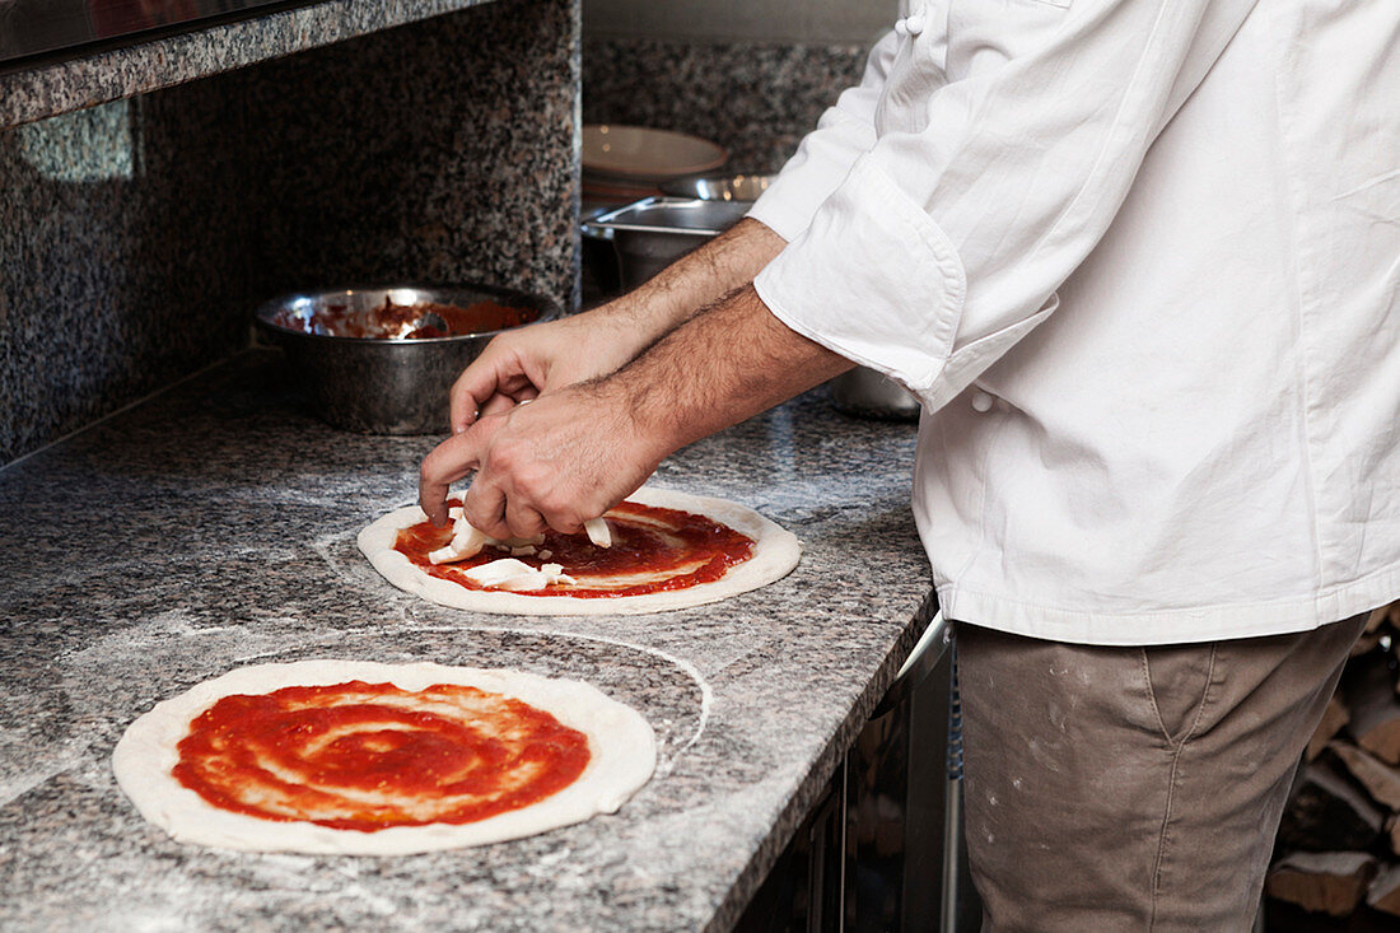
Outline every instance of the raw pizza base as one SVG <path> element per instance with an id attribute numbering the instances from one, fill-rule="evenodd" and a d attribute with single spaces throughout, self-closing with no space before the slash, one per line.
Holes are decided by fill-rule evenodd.
<path id="1" fill-rule="evenodd" d="M 653 729 L 637 711 L 610 698 L 589 684 L 513 671 L 451 667 L 428 663 L 400 664 L 339 660 L 309 660 L 289 663 L 261 664 L 232 671 L 158 704 L 131 724 L 113 752 L 113 769 L 120 786 L 144 817 L 181 842 L 246 851 L 365 855 L 400 855 L 474 846 L 524 837 L 584 821 L 599 813 L 613 813 L 651 777 L 657 760 Z M 214 807 L 170 774 L 178 759 L 177 743 L 187 735 L 190 722 L 222 698 L 236 694 L 263 694 L 288 686 L 328 686 L 355 680 L 390 684 L 414 692 L 436 684 L 464 685 L 512 697 L 552 714 L 559 722 L 587 734 L 591 759 L 575 783 L 528 807 L 469 823 L 395 827 L 373 832 L 341 830 L 312 823 L 267 820 Z"/>
<path id="2" fill-rule="evenodd" d="M 367 526 L 358 536 L 358 546 L 376 569 L 394 586 L 442 605 L 481 612 L 518 615 L 595 615 L 636 614 L 677 610 L 722 600 L 772 583 L 787 575 L 799 562 L 800 548 L 797 537 L 750 508 L 729 501 L 644 486 L 626 498 L 632 502 L 704 515 L 754 539 L 754 555 L 747 561 L 733 567 L 722 579 L 684 589 L 631 596 L 579 598 L 564 596 L 532 596 L 503 591 L 474 590 L 425 573 L 394 547 L 399 531 L 426 520 L 426 514 L 416 505 L 397 509 Z"/>

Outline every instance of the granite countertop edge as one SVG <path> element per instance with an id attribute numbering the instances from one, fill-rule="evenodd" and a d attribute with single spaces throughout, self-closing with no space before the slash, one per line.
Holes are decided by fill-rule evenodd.
<path id="1" fill-rule="evenodd" d="M 806 778 L 794 794 L 774 826 L 772 833 L 756 851 L 704 929 L 708 933 L 721 933 L 733 927 L 812 808 L 819 800 L 826 784 L 895 680 L 898 672 L 937 610 L 936 593 L 930 588 L 928 595 L 912 618 L 910 627 L 905 631 L 817 759 Z"/>

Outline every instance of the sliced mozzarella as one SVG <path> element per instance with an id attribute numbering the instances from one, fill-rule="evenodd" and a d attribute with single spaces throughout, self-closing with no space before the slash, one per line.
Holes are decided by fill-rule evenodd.
<path id="1" fill-rule="evenodd" d="M 510 584 L 524 583 L 530 584 L 535 576 L 544 576 L 522 561 L 512 558 L 503 558 L 463 571 L 464 576 L 481 586 L 491 588 L 518 589 L 536 589 L 540 586 L 522 586 Z"/>
<path id="2" fill-rule="evenodd" d="M 536 555 L 536 548 L 532 545 L 525 545 L 518 547 L 511 547 L 510 552 L 513 557 Z"/>
<path id="3" fill-rule="evenodd" d="M 504 558 L 463 571 L 464 575 L 484 588 L 512 591 L 526 591 L 543 589 L 555 581 L 573 583 L 573 579 L 562 573 L 562 565 L 548 564 L 538 570 L 514 558 Z"/>
<path id="4" fill-rule="evenodd" d="M 443 548 L 430 552 L 428 556 L 431 563 L 438 564 L 459 561 L 472 557 L 479 553 L 485 545 L 494 541 L 466 521 L 465 517 L 458 517 L 454 524 L 454 536 L 451 542 Z"/>
<path id="5" fill-rule="evenodd" d="M 591 542 L 595 545 L 602 548 L 610 548 L 612 542 L 610 529 L 605 519 L 600 517 L 584 521 L 584 529 Z"/>
<path id="6" fill-rule="evenodd" d="M 568 584 L 575 584 L 577 581 L 572 576 L 562 573 L 562 565 L 555 563 L 546 563 L 541 568 L 541 573 L 548 578 L 550 583 L 558 582 Z"/>

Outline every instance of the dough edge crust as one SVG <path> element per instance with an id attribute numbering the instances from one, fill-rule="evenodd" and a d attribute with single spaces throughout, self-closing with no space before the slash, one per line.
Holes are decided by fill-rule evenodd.
<path id="1" fill-rule="evenodd" d="M 113 751 L 113 769 L 119 785 L 143 816 L 179 842 L 243 851 L 346 855 L 403 855 L 469 847 L 521 838 L 585 821 L 598 813 L 613 813 L 652 777 L 656 763 L 655 732 L 640 713 L 584 682 L 508 670 L 452 667 L 431 663 L 390 664 L 378 662 L 319 659 L 240 667 L 157 704 L 130 725 Z M 551 713 L 561 722 L 588 735 L 591 760 L 575 783 L 533 805 L 472 823 L 395 827 L 371 833 L 335 829 L 310 823 L 265 820 L 216 808 L 170 775 L 178 759 L 177 743 L 186 735 L 190 721 L 227 695 L 266 693 L 283 687 L 331 685 L 357 679 L 373 683 L 388 682 L 411 692 L 439 683 L 464 685 L 510 696 Z"/>
<path id="2" fill-rule="evenodd" d="M 361 551 L 385 579 L 398 588 L 441 605 L 477 612 L 514 615 L 617 615 L 675 611 L 718 601 L 776 582 L 797 567 L 802 552 L 796 536 L 753 509 L 725 499 L 700 496 L 669 489 L 644 486 L 628 496 L 627 500 L 656 507 L 677 509 L 707 516 L 755 539 L 754 555 L 717 581 L 681 590 L 608 598 L 576 598 L 565 596 L 529 596 L 509 592 L 472 590 L 424 573 L 393 547 L 399 530 L 427 519 L 418 505 L 402 507 L 381 517 L 362 530 L 356 539 Z"/>

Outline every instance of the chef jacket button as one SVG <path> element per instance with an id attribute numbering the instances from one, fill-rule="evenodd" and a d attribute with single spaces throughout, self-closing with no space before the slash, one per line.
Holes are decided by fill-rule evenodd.
<path id="1" fill-rule="evenodd" d="M 972 408 L 979 413 L 985 413 L 991 410 L 993 406 L 993 398 L 989 393 L 978 391 L 972 395 L 971 402 Z"/>
<path id="2" fill-rule="evenodd" d="M 911 15 L 905 21 L 905 28 L 910 36 L 917 36 L 921 34 L 924 28 L 924 18 L 920 15 Z"/>
<path id="3" fill-rule="evenodd" d="M 909 35 L 908 21 L 904 18 L 901 18 L 896 21 L 894 28 L 897 35 L 901 36 L 905 36 Z"/>

